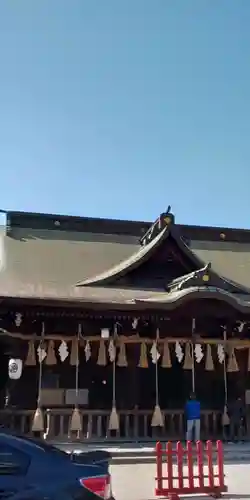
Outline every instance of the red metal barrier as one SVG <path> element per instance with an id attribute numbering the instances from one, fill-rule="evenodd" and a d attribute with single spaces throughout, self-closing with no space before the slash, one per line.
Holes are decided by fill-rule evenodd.
<path id="1" fill-rule="evenodd" d="M 159 441 L 156 445 L 156 461 L 157 471 L 155 495 L 168 497 L 172 500 L 179 500 L 179 495 L 188 494 L 206 494 L 215 498 L 220 498 L 222 493 L 227 491 L 227 486 L 225 485 L 224 472 L 223 446 L 221 441 L 216 441 L 216 447 L 214 450 L 211 441 L 207 441 L 204 447 L 200 440 L 193 446 L 192 442 L 188 440 L 186 448 L 182 446 L 181 442 L 177 442 L 175 450 L 171 442 L 167 442 L 165 450 Z"/>

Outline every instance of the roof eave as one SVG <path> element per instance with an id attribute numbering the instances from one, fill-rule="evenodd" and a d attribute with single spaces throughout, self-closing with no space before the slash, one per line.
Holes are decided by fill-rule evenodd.
<path id="1" fill-rule="evenodd" d="M 197 256 L 188 246 L 183 240 L 179 232 L 179 228 L 172 226 L 171 229 L 171 235 L 175 240 L 179 247 L 191 260 L 198 269 L 202 269 L 210 263 L 204 261 Z M 210 273 L 222 283 L 229 285 L 233 288 L 235 292 L 241 293 L 245 293 L 250 294 L 250 289 L 225 277 L 220 275 L 214 271 L 212 267 L 211 268 Z"/>
<path id="2" fill-rule="evenodd" d="M 234 308 L 240 311 L 245 313 L 250 312 L 250 301 L 246 301 L 241 299 L 237 297 L 231 293 L 219 288 L 205 286 L 203 287 L 197 287 L 187 288 L 179 291 L 175 291 L 165 294 L 160 297 L 152 295 L 152 298 L 135 299 L 135 303 L 142 303 L 148 308 L 158 308 L 159 306 L 164 309 L 172 309 L 181 305 L 191 299 L 215 299 L 226 302 Z"/>
<path id="3" fill-rule="evenodd" d="M 101 274 L 76 283 L 76 287 L 95 286 L 105 286 L 111 283 L 116 279 L 120 278 L 147 261 L 159 246 L 170 234 L 175 240 L 180 249 L 193 263 L 198 270 L 205 268 L 208 264 L 208 263 L 199 258 L 186 244 L 183 240 L 180 234 L 179 229 L 176 225 L 172 224 L 169 226 L 165 226 L 161 232 L 147 245 L 143 247 L 129 258 L 122 262 L 118 265 Z M 234 291 L 240 293 L 245 293 L 250 294 L 250 289 L 228 279 L 218 274 L 211 268 L 210 272 L 211 274 L 221 286 L 226 284 Z"/>
<path id="4" fill-rule="evenodd" d="M 116 279 L 120 278 L 132 270 L 138 267 L 142 264 L 146 262 L 150 258 L 152 254 L 167 237 L 169 233 L 170 229 L 168 226 L 165 226 L 159 234 L 149 243 L 145 246 L 140 248 L 137 252 L 127 259 L 116 266 L 101 274 L 97 276 L 87 279 L 83 281 L 79 281 L 76 285 L 77 287 L 86 286 L 103 286 L 108 284 Z"/>

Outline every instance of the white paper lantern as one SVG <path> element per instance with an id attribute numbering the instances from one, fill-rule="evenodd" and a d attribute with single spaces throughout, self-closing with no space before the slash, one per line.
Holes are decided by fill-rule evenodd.
<path id="1" fill-rule="evenodd" d="M 16 380 L 20 378 L 22 374 L 23 363 L 21 359 L 13 359 L 13 358 L 9 360 L 8 370 L 9 378 L 12 379 Z"/>

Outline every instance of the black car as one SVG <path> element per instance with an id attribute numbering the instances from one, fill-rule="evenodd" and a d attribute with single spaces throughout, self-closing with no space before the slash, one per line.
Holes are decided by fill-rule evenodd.
<path id="1" fill-rule="evenodd" d="M 39 439 L 31 439 L 0 429 L 0 499 L 23 500 L 95 500 L 99 499 L 112 500 L 111 479 L 109 471 L 109 461 L 111 457 L 108 452 L 100 450 L 77 454 L 73 453 L 69 454 Z"/>

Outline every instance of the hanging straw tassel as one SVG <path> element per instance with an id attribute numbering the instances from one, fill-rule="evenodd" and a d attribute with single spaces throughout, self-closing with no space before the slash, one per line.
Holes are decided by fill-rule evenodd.
<path id="1" fill-rule="evenodd" d="M 237 361 L 235 354 L 234 348 L 231 348 L 229 355 L 228 363 L 227 368 L 227 372 L 238 372 L 239 370 L 238 364 Z"/>
<path id="2" fill-rule="evenodd" d="M 165 340 L 164 343 L 163 353 L 161 367 L 164 368 L 171 368 L 172 366 L 170 352 L 169 348 L 169 344 L 167 340 Z"/>
<path id="3" fill-rule="evenodd" d="M 50 366 L 58 364 L 57 363 L 57 362 L 55 354 L 54 345 L 54 341 L 52 340 L 50 340 L 48 344 L 48 348 L 47 355 L 45 360 L 45 364 Z"/>
<path id="4" fill-rule="evenodd" d="M 108 429 L 111 430 L 115 430 L 115 431 L 119 430 L 119 418 L 116 407 L 116 353 L 117 333 L 117 324 L 115 324 L 114 329 L 114 337 L 115 353 L 112 366 L 113 370 L 112 399 L 112 408 L 111 413 L 109 419 Z"/>
<path id="5" fill-rule="evenodd" d="M 116 406 L 113 406 L 112 409 L 109 420 L 109 427 L 108 425 L 109 430 L 119 430 L 119 417 L 116 408 Z"/>
<path id="6" fill-rule="evenodd" d="M 72 340 L 72 344 L 70 356 L 70 365 L 72 366 L 76 366 L 78 357 L 78 342 L 77 338 L 75 338 Z"/>
<path id="7" fill-rule="evenodd" d="M 117 365 L 119 367 L 127 367 L 128 365 L 126 354 L 126 348 L 125 344 L 123 340 L 120 340 L 120 347 L 118 356 Z"/>
<path id="8" fill-rule="evenodd" d="M 44 417 L 43 412 L 41 408 L 41 401 L 42 379 L 42 361 L 40 358 L 39 363 L 39 375 L 38 388 L 38 392 L 37 407 L 33 418 L 32 425 L 32 431 L 35 432 L 44 432 Z M 44 335 L 45 331 L 44 322 L 42 325 L 41 339 L 40 342 L 40 347 L 41 349 L 44 344 Z"/>
<path id="9" fill-rule="evenodd" d="M 36 364 L 36 357 L 34 341 L 30 340 L 28 346 L 28 351 L 25 363 L 25 365 L 30 366 L 35 366 Z"/>
<path id="10" fill-rule="evenodd" d="M 206 359 L 205 366 L 205 370 L 208 371 L 213 371 L 214 369 L 214 365 L 212 356 L 211 347 L 208 343 L 207 348 Z"/>
<path id="11" fill-rule="evenodd" d="M 79 344 L 81 333 L 81 326 L 79 323 L 78 328 L 78 332 L 76 341 L 74 347 L 74 354 L 75 368 L 76 366 L 75 373 L 75 407 L 72 414 L 70 422 L 69 431 L 74 432 L 80 433 L 81 430 L 82 432 L 82 421 L 81 414 L 78 407 L 79 384 Z M 73 348 L 73 344 L 71 354 L 72 355 Z"/>
<path id="12" fill-rule="evenodd" d="M 151 422 L 151 426 L 154 427 L 164 427 L 164 422 L 163 417 L 159 404 L 155 405 L 155 406 Z"/>
<path id="13" fill-rule="evenodd" d="M 184 362 L 183 369 L 188 370 L 192 370 L 193 368 L 193 364 L 191 351 L 191 347 L 190 343 L 187 342 L 185 348 L 185 358 Z"/>
<path id="14" fill-rule="evenodd" d="M 72 414 L 70 424 L 70 431 L 73 432 L 80 432 L 82 429 L 82 417 L 80 411 L 77 407 L 75 407 Z"/>
<path id="15" fill-rule="evenodd" d="M 152 417 L 151 424 L 152 427 L 164 427 L 164 421 L 162 413 L 160 408 L 159 401 L 159 393 L 158 372 L 158 360 L 156 357 L 155 368 L 155 378 L 156 398 L 156 402 L 154 410 Z M 159 338 L 159 329 L 157 329 L 156 332 L 156 350 Z"/>
<path id="16" fill-rule="evenodd" d="M 103 339 L 101 339 L 99 348 L 97 364 L 100 366 L 106 366 L 107 362 L 107 358 L 106 347 L 105 343 Z"/>
<path id="17" fill-rule="evenodd" d="M 32 432 L 44 432 L 44 417 L 42 409 L 39 407 L 37 407 L 37 408 L 34 415 L 32 425 Z"/>
<path id="18" fill-rule="evenodd" d="M 138 366 L 141 368 L 148 368 L 147 348 L 147 347 L 145 342 L 143 342 L 141 343 L 140 352 L 140 358 Z"/>

